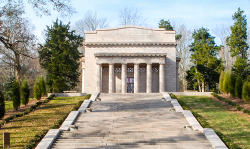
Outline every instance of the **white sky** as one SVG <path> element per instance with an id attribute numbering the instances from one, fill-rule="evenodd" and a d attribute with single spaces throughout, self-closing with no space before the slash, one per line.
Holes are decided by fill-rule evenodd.
<path id="1" fill-rule="evenodd" d="M 71 22 L 72 27 L 78 19 L 79 21 L 85 14 L 89 10 L 97 12 L 97 16 L 106 17 L 108 20 L 110 27 L 115 27 L 119 26 L 118 20 L 119 20 L 118 14 L 120 10 L 127 6 L 132 6 L 138 9 L 147 20 L 147 23 L 149 27 L 157 28 L 159 20 L 163 19 L 168 20 L 178 20 L 175 22 L 180 22 L 185 24 L 191 29 L 198 29 L 202 27 L 210 29 L 210 33 L 215 36 L 212 32 L 216 25 L 223 24 L 233 24 L 232 16 L 237 10 L 239 6 L 244 11 L 248 19 L 250 15 L 250 0 L 153 0 L 89 0 L 71 0 L 73 6 L 76 9 L 77 13 L 70 18 L 62 19 L 57 11 L 52 11 L 52 15 L 50 16 L 37 17 L 32 9 L 27 5 L 26 12 L 27 16 L 35 26 L 34 32 L 40 39 L 42 42 L 42 32 L 46 29 L 46 25 L 51 26 L 53 22 L 58 18 L 62 20 L 65 24 Z M 216 38 L 216 43 L 220 44 L 219 38 Z"/>

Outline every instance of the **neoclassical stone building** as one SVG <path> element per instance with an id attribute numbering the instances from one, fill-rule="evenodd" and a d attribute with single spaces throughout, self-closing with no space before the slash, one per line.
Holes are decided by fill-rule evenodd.
<path id="1" fill-rule="evenodd" d="M 104 93 L 142 93 L 165 92 L 163 91 L 172 92 L 178 91 L 178 64 L 179 60 L 176 56 L 176 48 L 175 31 L 167 31 L 162 28 L 150 28 L 135 26 L 122 26 L 122 27 L 103 29 L 98 29 L 95 31 L 87 31 L 85 37 L 85 57 L 82 58 L 82 92 L 89 93 L 99 92 Z"/>

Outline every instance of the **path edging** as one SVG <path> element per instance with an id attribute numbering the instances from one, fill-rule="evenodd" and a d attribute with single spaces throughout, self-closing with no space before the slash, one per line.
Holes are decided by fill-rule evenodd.
<path id="1" fill-rule="evenodd" d="M 96 99 L 99 95 L 99 93 L 94 93 L 93 95 L 92 93 L 90 100 L 84 100 L 84 101 L 78 110 L 79 111 L 71 111 L 70 113 L 65 120 L 59 129 L 50 129 L 48 132 L 40 142 L 35 149 L 49 149 L 51 145 L 52 145 L 54 141 L 60 133 L 62 131 L 68 131 L 70 129 L 70 125 L 73 124 L 76 119 L 80 113 L 84 113 L 89 106 L 91 102 L 96 100 Z"/>
<path id="2" fill-rule="evenodd" d="M 204 128 L 203 133 L 204 131 L 204 134 L 208 140 L 212 145 L 213 148 L 216 149 L 228 149 L 226 146 L 221 140 L 218 136 L 213 130 L 212 128 Z"/>
<path id="3" fill-rule="evenodd" d="M 184 116 L 190 125 L 192 126 L 193 130 L 198 131 L 204 132 L 203 133 L 207 139 L 211 144 L 214 149 L 228 149 L 226 145 L 223 142 L 213 130 L 212 128 L 203 128 L 198 121 L 194 116 L 190 110 L 183 110 L 182 106 L 179 103 L 177 99 L 171 99 L 171 103 L 177 112 L 182 112 Z M 165 98 L 168 97 L 166 94 L 169 94 L 165 92 L 164 93 L 164 94 L 162 93 Z M 168 96 L 171 98 L 170 95 Z"/>
<path id="4" fill-rule="evenodd" d="M 60 134 L 61 130 L 59 129 L 50 129 L 48 132 L 37 146 L 36 149 L 46 149 L 50 148 L 52 144 L 59 134 Z"/>

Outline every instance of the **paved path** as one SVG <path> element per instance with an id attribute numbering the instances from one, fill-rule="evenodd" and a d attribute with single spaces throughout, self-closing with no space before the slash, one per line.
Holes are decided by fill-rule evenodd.
<path id="1" fill-rule="evenodd" d="M 99 148 L 111 149 L 120 148 L 135 148 L 152 149 L 156 148 L 167 149 L 198 149 L 207 148 L 212 149 L 211 145 L 200 131 L 191 131 L 183 130 L 183 126 L 188 124 L 182 113 L 178 113 L 174 111 L 168 111 L 172 106 L 170 102 L 163 101 L 159 100 L 163 97 L 162 94 L 154 93 L 156 94 L 101 94 L 100 97 L 102 101 L 100 102 L 96 101 L 91 103 L 92 112 L 81 113 L 75 123 L 79 127 L 78 131 L 66 131 L 62 132 L 53 144 L 52 148 L 64 149 L 77 148 L 86 148 L 90 149 Z"/>

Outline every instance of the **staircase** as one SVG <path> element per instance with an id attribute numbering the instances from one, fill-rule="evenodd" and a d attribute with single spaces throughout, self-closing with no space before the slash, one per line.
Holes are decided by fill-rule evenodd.
<path id="1" fill-rule="evenodd" d="M 198 149 L 207 148 L 212 149 L 212 145 L 208 141 L 202 132 L 189 130 L 184 130 L 182 126 L 189 125 L 182 113 L 178 113 L 174 111 L 169 111 L 170 108 L 173 108 L 171 103 L 166 101 L 161 101 L 162 95 L 157 93 L 147 94 L 102 94 L 100 95 L 101 101 L 92 102 L 91 106 L 92 112 L 81 113 L 75 123 L 78 127 L 78 130 L 72 131 L 63 131 L 54 142 L 52 146 L 53 149 L 69 149 L 73 148 L 90 149 L 101 148 L 105 149 L 128 148 L 159 149 L 157 148 L 166 149 Z"/>

